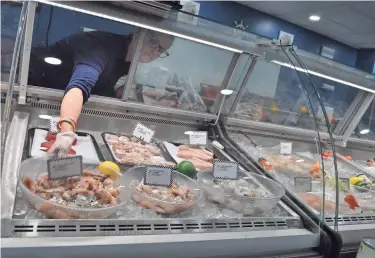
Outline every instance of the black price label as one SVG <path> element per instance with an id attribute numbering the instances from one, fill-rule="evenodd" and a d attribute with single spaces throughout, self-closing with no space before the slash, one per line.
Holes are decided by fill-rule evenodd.
<path id="1" fill-rule="evenodd" d="M 226 179 L 237 180 L 238 178 L 238 173 L 239 167 L 238 163 L 234 162 L 218 161 L 214 161 L 213 164 L 213 177 L 217 179 Z"/>
<path id="2" fill-rule="evenodd" d="M 159 166 L 148 166 L 145 171 L 144 174 L 144 184 L 147 185 L 158 186 L 171 187 L 172 185 L 172 169 L 171 167 Z"/>
<path id="3" fill-rule="evenodd" d="M 47 160 L 47 167 L 48 175 L 50 179 L 61 179 L 81 175 L 83 171 L 82 156 L 73 156 L 75 157 L 55 158 Z"/>

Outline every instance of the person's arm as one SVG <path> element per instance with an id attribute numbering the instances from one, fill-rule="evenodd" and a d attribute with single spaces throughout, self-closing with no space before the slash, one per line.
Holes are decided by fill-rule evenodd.
<path id="1" fill-rule="evenodd" d="M 65 95 L 62 102 L 60 113 L 60 119 L 69 117 L 75 121 L 78 121 L 79 116 L 81 112 L 83 104 L 88 100 L 91 91 L 98 79 L 102 71 L 99 67 L 94 68 L 93 66 L 86 64 L 80 64 L 76 65 L 74 69 L 72 77 L 67 87 Z M 61 132 L 73 131 L 72 126 L 68 123 L 64 122 L 61 126 Z"/>

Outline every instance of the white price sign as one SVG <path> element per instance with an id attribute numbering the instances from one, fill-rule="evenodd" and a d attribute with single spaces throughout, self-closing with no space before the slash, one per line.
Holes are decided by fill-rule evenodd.
<path id="1" fill-rule="evenodd" d="M 203 146 L 207 144 L 207 132 L 205 131 L 193 131 L 189 133 L 189 145 L 193 145 L 198 146 L 196 145 Z"/>
<path id="2" fill-rule="evenodd" d="M 51 117 L 49 124 L 49 132 L 52 133 L 58 133 L 58 130 L 57 125 L 59 121 L 59 117 L 55 116 L 53 117 Z"/>
<path id="3" fill-rule="evenodd" d="M 297 193 L 298 192 L 311 192 L 312 190 L 312 177 L 295 177 L 294 180 L 294 185 Z"/>
<path id="4" fill-rule="evenodd" d="M 153 130 L 140 123 L 138 123 L 135 127 L 132 134 L 133 136 L 138 138 L 148 143 L 150 143 L 155 133 Z"/>
<path id="5" fill-rule="evenodd" d="M 238 163 L 234 162 L 216 161 L 214 161 L 213 172 L 213 177 L 217 179 L 228 179 L 237 180 L 238 178 L 238 172 L 239 168 Z"/>
<path id="6" fill-rule="evenodd" d="M 72 157 L 58 158 L 47 160 L 47 167 L 48 175 L 50 179 L 59 179 L 81 175 L 83 170 L 82 161 L 82 156 L 76 156 Z"/>
<path id="7" fill-rule="evenodd" d="M 350 179 L 348 178 L 340 178 L 342 177 L 338 178 L 345 184 L 348 190 L 350 190 Z"/>
<path id="8" fill-rule="evenodd" d="M 171 187 L 172 183 L 172 168 L 170 167 L 156 166 L 147 166 L 144 175 L 144 184 L 147 185 L 160 186 Z"/>
<path id="9" fill-rule="evenodd" d="M 280 154 L 288 155 L 292 154 L 292 142 L 281 142 L 280 145 Z"/>

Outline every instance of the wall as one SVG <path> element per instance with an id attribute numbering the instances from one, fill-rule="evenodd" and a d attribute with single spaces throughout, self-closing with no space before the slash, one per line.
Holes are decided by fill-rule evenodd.
<path id="1" fill-rule="evenodd" d="M 271 39 L 277 39 L 280 30 L 282 30 L 295 35 L 294 44 L 299 48 L 315 54 L 319 54 L 322 45 L 336 49 L 334 60 L 343 64 L 354 67 L 356 62 L 357 54 L 357 50 L 351 47 L 308 30 L 288 22 L 235 2 L 223 1 L 199 1 L 200 5 L 200 10 L 199 15 L 218 22 L 227 26 L 234 27 L 234 22 L 243 20 L 246 26 L 248 26 L 247 31 Z"/>
<path id="2" fill-rule="evenodd" d="M 375 60 L 375 49 L 362 49 L 358 51 L 358 57 L 356 63 L 356 67 L 361 70 L 365 71 L 369 73 L 374 73 L 375 75 L 375 71 L 373 71 Z"/>

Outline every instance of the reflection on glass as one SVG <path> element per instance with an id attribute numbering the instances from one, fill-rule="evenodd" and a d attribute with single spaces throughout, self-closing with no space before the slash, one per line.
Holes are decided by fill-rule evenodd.
<path id="1" fill-rule="evenodd" d="M 363 116 L 357 127 L 355 129 L 353 133 L 353 136 L 363 139 L 366 139 L 375 140 L 375 100 L 373 100 L 369 107 Z"/>
<path id="2" fill-rule="evenodd" d="M 12 58 L 14 47 L 14 45 L 16 38 L 18 26 L 22 5 L 21 3 L 11 2 L 3 2 L 2 0 L 1 5 L 1 81 L 9 81 L 9 75 L 11 66 Z"/>
<path id="3" fill-rule="evenodd" d="M 232 52 L 190 41 L 176 37 L 175 36 L 170 47 L 167 45 L 168 49 L 163 45 L 154 48 L 160 58 L 155 59 L 151 62 L 145 63 L 140 57 L 136 72 L 135 78 L 127 100 L 139 102 L 149 105 L 154 105 L 178 108 L 186 110 L 205 112 L 212 110 L 215 105 L 215 101 L 220 91 L 223 80 L 233 56 Z M 155 45 L 151 41 L 145 40 L 142 45 Z M 147 35 L 155 35 L 155 32 L 147 31 Z"/>
<path id="4" fill-rule="evenodd" d="M 82 90 L 85 102 L 93 94 L 109 97 L 121 97 L 124 85 L 140 32 L 136 27 L 108 20 L 47 5 L 42 5 L 37 10 L 34 26 L 28 84 L 62 90 L 68 90 L 74 88 L 78 88 Z M 141 50 L 147 53 L 143 62 L 149 62 L 165 54 L 169 45 L 164 45 L 161 39 L 155 37 L 148 40 L 153 44 Z"/>
<path id="5" fill-rule="evenodd" d="M 240 103 L 236 108 L 235 116 L 242 119 L 247 119 L 272 123 L 282 125 L 316 130 L 315 122 L 313 118 L 313 113 L 317 117 L 319 130 L 322 131 L 327 131 L 322 109 L 315 93 L 312 89 L 305 74 L 301 73 L 298 75 L 296 70 L 259 60 L 256 65 L 248 81 Z M 324 79 L 315 76 L 311 76 L 323 103 L 332 126 L 333 128 L 343 116 L 348 107 L 358 91 L 357 89 Z M 303 85 L 306 85 L 306 92 L 310 100 L 306 97 Z"/>

